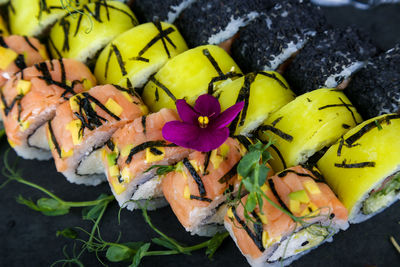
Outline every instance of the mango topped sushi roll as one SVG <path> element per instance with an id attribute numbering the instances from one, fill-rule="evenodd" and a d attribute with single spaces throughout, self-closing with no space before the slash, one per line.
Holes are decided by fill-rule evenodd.
<path id="1" fill-rule="evenodd" d="M 87 67 L 80 62 L 70 59 L 61 59 L 57 60 L 48 61 L 36 64 L 19 72 L 7 82 L 1 91 L 1 100 L 0 105 L 6 132 L 10 145 L 14 148 L 19 156 L 28 159 L 49 159 L 51 156 L 46 138 L 45 130 L 45 126 L 48 121 L 53 118 L 56 112 L 56 108 L 75 94 L 88 90 L 96 84 L 96 80 Z"/>
<path id="2" fill-rule="evenodd" d="M 43 62 L 48 59 L 48 58 L 45 46 L 40 43 L 36 38 L 16 35 L 10 35 L 12 36 L 2 37 L 0 36 L 0 81 L 0 87 L 4 85 L 8 79 L 9 79 L 16 73 L 37 63 Z"/>
<path id="3" fill-rule="evenodd" d="M 58 171 L 63 173 L 66 177 L 68 181 L 79 184 L 92 185 L 96 185 L 105 180 L 104 170 L 101 160 L 101 149 L 110 138 L 115 131 L 126 124 L 143 115 L 147 114 L 147 109 L 136 95 L 133 90 L 126 89 L 118 86 L 108 85 L 92 87 L 88 92 L 80 93 L 72 97 L 66 102 L 58 107 L 54 118 L 46 124 L 48 140 L 55 162 Z"/>
<path id="4" fill-rule="evenodd" d="M 136 17 L 131 11 L 127 5 L 117 1 L 97 1 L 94 3 L 85 5 L 80 12 L 73 11 L 60 19 L 52 28 L 50 32 L 49 45 L 53 57 L 58 58 L 62 57 L 75 59 L 86 63 L 90 59 L 91 59 L 105 46 L 118 35 L 130 29 L 138 24 Z"/>
<path id="5" fill-rule="evenodd" d="M 30 36 L 40 36 L 52 25 L 58 20 L 65 15 L 68 14 L 68 10 L 72 11 L 73 9 L 77 9 L 90 2 L 96 2 L 93 0 L 67 1 L 71 6 L 66 6 L 66 1 L 54 0 L 12 0 L 8 6 L 8 11 L 11 33 L 14 34 Z M 69 10 L 63 8 L 63 4 L 67 9 Z"/>
<path id="6" fill-rule="evenodd" d="M 174 25 L 162 22 L 154 22 L 140 25 L 133 28 L 118 36 L 109 44 L 103 50 L 99 56 L 96 63 L 95 74 L 100 83 L 105 84 L 105 83 L 116 84 L 128 87 L 141 88 L 148 81 L 149 76 L 156 72 L 170 59 L 187 49 L 186 43 Z"/>
<path id="7" fill-rule="evenodd" d="M 223 218 L 226 211 L 226 195 L 223 193 L 229 188 L 233 191 L 237 190 L 240 182 L 236 172 L 237 165 L 243 154 L 246 153 L 246 148 L 239 142 L 235 139 L 229 137 L 226 142 L 217 149 L 205 153 L 197 151 L 193 152 L 181 162 L 176 165 L 175 171 L 168 173 L 162 182 L 162 189 L 164 195 L 178 219 L 185 229 L 193 234 L 203 235 L 208 236 L 222 230 Z"/>
<path id="8" fill-rule="evenodd" d="M 221 47 L 210 45 L 196 47 L 184 52 L 168 61 L 155 75 L 151 77 L 144 89 L 143 94 L 143 99 L 153 113 L 163 108 L 175 108 L 175 100 L 185 98 L 189 104 L 193 104 L 198 96 L 207 93 L 213 94 L 219 85 L 224 82 L 241 76 L 241 72 L 239 68 L 229 55 Z"/>
<path id="9" fill-rule="evenodd" d="M 331 236 L 340 230 L 345 230 L 348 226 L 346 209 L 331 190 L 325 183 L 318 182 L 311 172 L 299 166 L 296 166 L 270 177 L 262 188 L 267 197 L 288 213 L 285 213 L 264 199 L 262 208 L 258 206 L 250 215 L 253 220 L 247 220 L 244 216 L 244 209 L 242 205 L 229 208 L 224 220 L 226 228 L 240 250 L 251 266 L 285 266 L 324 242 L 332 240 Z M 298 221 L 294 221 L 288 214 L 296 216 Z M 241 201 L 245 203 L 247 195 Z"/>
<path id="10" fill-rule="evenodd" d="M 229 83 L 220 87 L 215 93 L 221 105 L 222 111 L 241 101 L 245 101 L 245 105 L 242 111 L 230 125 L 231 134 L 247 134 L 256 128 L 266 120 L 268 116 L 295 98 L 294 93 L 290 90 L 289 86 L 283 77 L 278 72 L 257 72 L 255 73 L 250 73 Z"/>
<path id="11" fill-rule="evenodd" d="M 114 133 L 104 150 L 103 160 L 110 186 L 115 196 L 121 207 L 126 207 L 131 210 L 139 207 L 136 203 L 130 200 L 141 202 L 142 206 L 146 201 L 148 209 L 154 209 L 166 205 L 161 188 L 162 177 L 156 176 L 156 169 L 149 169 L 155 165 L 173 165 L 189 155 L 190 150 L 176 145 L 165 140 L 162 135 L 162 129 L 166 122 L 177 120 L 179 118 L 175 110 L 169 109 L 163 109 L 158 112 L 143 116 L 126 125 Z"/>
<path id="12" fill-rule="evenodd" d="M 324 176 L 326 181 L 337 195 L 349 211 L 349 219 L 350 223 L 358 223 L 368 219 L 386 208 L 399 199 L 400 183 L 400 140 L 399 136 L 400 130 L 400 114 L 386 114 L 366 121 L 349 131 L 338 141 L 332 146 L 318 162 L 318 167 Z"/>
<path id="13" fill-rule="evenodd" d="M 323 88 L 301 95 L 271 115 L 260 128 L 259 134 L 261 139 L 265 141 L 272 139 L 274 142 L 269 149 L 273 158 L 270 163 L 274 170 L 278 171 L 283 170 L 289 167 L 304 163 L 317 152 L 337 141 L 342 135 L 362 121 L 362 119 L 352 104 L 342 92 L 332 89 L 327 89 Z"/>

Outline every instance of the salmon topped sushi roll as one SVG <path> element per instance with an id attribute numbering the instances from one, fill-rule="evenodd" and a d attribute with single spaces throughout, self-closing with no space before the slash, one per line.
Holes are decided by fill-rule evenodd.
<path id="1" fill-rule="evenodd" d="M 162 178 L 156 175 L 156 169 L 148 169 L 155 165 L 173 165 L 189 155 L 190 149 L 183 148 L 165 140 L 162 135 L 162 128 L 167 122 L 179 119 L 176 111 L 169 109 L 161 109 L 159 112 L 143 116 L 126 125 L 122 128 L 116 131 L 108 143 L 104 150 L 103 160 L 107 170 L 106 172 L 110 187 L 121 207 L 124 206 L 131 210 L 138 208 L 137 204 L 128 200 L 140 201 L 138 202 L 150 200 L 147 205 L 147 209 L 154 209 L 167 204 L 162 194 L 161 185 Z"/>
<path id="2" fill-rule="evenodd" d="M 236 169 L 239 162 L 246 149 L 238 140 L 229 137 L 226 142 L 218 148 L 207 153 L 196 151 L 191 154 L 181 162 L 176 165 L 175 171 L 168 173 L 162 183 L 162 188 L 164 195 L 178 219 L 185 229 L 193 234 L 205 236 L 212 236 L 217 232 L 223 230 L 223 217 L 226 211 L 226 206 L 224 203 L 227 197 L 224 193 L 229 189 L 233 192 L 237 190 L 240 182 Z"/>
<path id="3" fill-rule="evenodd" d="M 24 69 L 8 81 L 1 91 L 1 97 L 0 104 L 6 132 L 10 145 L 14 148 L 19 156 L 28 159 L 49 159 L 51 155 L 43 126 L 54 117 L 57 106 L 66 101 L 73 95 L 87 90 L 96 84 L 96 79 L 85 65 L 77 61 L 70 59 L 59 59 L 40 63 L 28 68 Z"/>
<path id="4" fill-rule="evenodd" d="M 48 58 L 45 46 L 40 43 L 36 38 L 16 35 L 10 35 L 12 36 L 2 37 L 0 35 L 0 87 L 4 85 L 14 74 L 20 71 L 37 63 L 47 60 Z"/>
<path id="5" fill-rule="evenodd" d="M 139 117 L 147 113 L 147 109 L 132 89 L 127 89 L 113 85 L 104 85 L 94 87 L 88 91 L 73 96 L 69 100 L 58 107 L 54 118 L 46 124 L 49 144 L 54 158 L 57 170 L 63 173 L 66 177 L 68 181 L 79 184 L 92 185 L 96 185 L 105 180 L 104 170 L 102 165 L 100 149 L 110 138 L 115 131 L 119 128 Z"/>
<path id="6" fill-rule="evenodd" d="M 347 217 L 347 210 L 327 185 L 318 181 L 309 170 L 297 166 L 285 170 L 272 177 L 268 178 L 266 182 L 261 188 L 265 194 L 275 205 L 280 206 L 282 210 L 275 207 L 268 201 L 264 201 L 261 209 L 258 205 L 255 210 L 250 214 L 251 220 L 246 219 L 244 215 L 244 209 L 242 205 L 229 208 L 225 218 L 225 227 L 251 266 L 285 266 L 325 241 L 330 241 L 332 235 L 339 231 L 339 229 L 345 230 L 348 226 Z M 241 200 L 245 204 L 247 195 Z M 292 218 L 297 218 L 297 223 Z"/>

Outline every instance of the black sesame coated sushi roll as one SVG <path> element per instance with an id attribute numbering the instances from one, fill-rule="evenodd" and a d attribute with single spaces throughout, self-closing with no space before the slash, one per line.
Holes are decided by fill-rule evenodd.
<path id="1" fill-rule="evenodd" d="M 290 64 L 285 72 L 285 76 L 297 94 L 301 94 L 324 87 L 331 88 L 345 88 L 347 85 L 351 76 L 366 64 L 366 60 L 376 54 L 377 50 L 366 35 L 359 31 L 348 26 L 346 29 L 330 29 L 323 32 L 319 33 L 303 47 Z"/>
<path id="2" fill-rule="evenodd" d="M 191 4 L 197 0 L 164 0 L 160 1 L 148 0 L 133 0 L 131 6 L 132 10 L 137 14 L 140 21 L 145 22 L 161 21 L 165 21 L 169 23 L 173 23 L 179 16 L 181 12 L 191 5 Z"/>
<path id="3" fill-rule="evenodd" d="M 362 69 L 355 75 L 345 91 L 346 94 L 356 107 L 364 118 L 366 119 L 387 113 L 399 112 L 400 106 L 400 44 L 397 44 L 394 48 L 379 56 L 373 59 Z"/>
<path id="4" fill-rule="evenodd" d="M 238 32 L 239 28 L 244 26 L 256 18 L 262 13 L 273 7 L 273 4 L 279 1 L 274 0 L 250 0 L 246 1 L 238 0 L 197 0 L 188 8 L 182 12 L 181 16 L 177 19 L 176 23 L 182 34 L 190 46 L 195 46 L 207 44 L 219 44 L 231 38 Z"/>
<path id="5" fill-rule="evenodd" d="M 287 0 L 281 1 L 265 14 L 261 15 L 250 23 L 240 31 L 239 37 L 234 40 L 231 48 L 233 59 L 243 68 L 245 72 L 275 70 L 299 50 L 303 47 L 310 37 L 315 35 L 317 31 L 322 31 L 325 24 L 325 19 L 319 7 L 312 5 L 309 1 L 297 0 Z"/>

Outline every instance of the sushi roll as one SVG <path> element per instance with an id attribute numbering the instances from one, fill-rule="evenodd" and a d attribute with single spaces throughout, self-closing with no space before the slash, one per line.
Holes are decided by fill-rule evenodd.
<path id="1" fill-rule="evenodd" d="M 9 31 L 8 30 L 7 25 L 2 16 L 0 16 L 0 36 L 7 36 L 9 35 Z"/>
<path id="2" fill-rule="evenodd" d="M 387 113 L 392 113 L 400 111 L 400 44 L 397 44 L 394 48 L 382 54 L 375 58 L 371 59 L 369 63 L 354 76 L 345 91 L 346 94 L 357 108 L 364 118 L 368 119 L 380 115 Z"/>
<path id="3" fill-rule="evenodd" d="M 147 114 L 147 108 L 142 103 L 139 97 L 136 96 L 133 90 L 113 85 L 102 85 L 91 88 L 88 92 L 80 93 L 70 98 L 69 101 L 64 103 L 57 108 L 55 117 L 46 124 L 47 134 L 49 143 L 56 166 L 58 172 L 63 173 L 67 180 L 73 183 L 89 185 L 96 185 L 106 180 L 101 157 L 101 149 L 110 138 L 114 132 L 126 124 L 143 115 Z"/>
<path id="4" fill-rule="evenodd" d="M 104 150 L 103 161 L 106 168 L 107 178 L 113 193 L 121 207 L 125 207 L 130 210 L 138 208 L 138 205 L 134 201 L 138 202 L 150 209 L 155 209 L 167 204 L 163 196 L 161 188 L 162 177 L 158 177 L 156 173 L 156 168 L 149 170 L 152 166 L 166 165 L 173 165 L 189 155 L 190 150 L 178 146 L 163 139 L 162 133 L 162 129 L 165 123 L 179 119 L 176 111 L 169 109 L 161 109 L 159 112 L 146 115 L 136 119 L 115 132 L 110 140 Z"/>
<path id="5" fill-rule="evenodd" d="M 185 99 L 191 106 L 199 96 L 206 93 L 213 94 L 221 83 L 242 76 L 241 71 L 233 60 L 221 47 L 210 45 L 197 47 L 184 52 L 168 61 L 156 74 L 150 77 L 149 81 L 144 88 L 142 96 L 145 103 L 151 111 L 155 112 L 163 108 L 175 108 L 175 101 L 178 99 Z"/>
<path id="6" fill-rule="evenodd" d="M 113 84 L 117 84 L 121 86 L 142 88 L 147 81 L 150 75 L 156 72 L 171 58 L 188 49 L 186 44 L 176 27 L 171 24 L 160 22 L 154 22 L 140 25 L 131 29 L 120 35 L 104 48 L 97 60 L 95 70 L 96 77 L 100 83 L 104 84 L 108 83 Z"/>
<path id="7" fill-rule="evenodd" d="M 345 133 L 353 127 L 362 122 L 362 119 L 355 108 L 347 98 L 342 91 L 323 88 L 302 95 L 286 105 L 270 116 L 259 129 L 259 136 L 264 141 L 271 140 L 275 142 L 270 146 L 269 150 L 273 158 L 269 162 L 275 171 L 281 171 L 289 167 L 305 163 L 314 155 L 318 155 L 317 152 L 334 143 Z"/>
<path id="8" fill-rule="evenodd" d="M 95 0 L 68 1 L 68 6 L 65 1 L 55 0 L 11 0 L 8 6 L 8 14 L 11 33 L 14 34 L 30 36 L 41 36 L 58 20 L 70 11 L 72 11 L 80 8 L 84 5 L 91 2 L 95 2 Z"/>
<path id="9" fill-rule="evenodd" d="M 319 33 L 306 44 L 295 57 L 288 67 L 284 74 L 294 91 L 299 95 L 322 87 L 331 88 L 339 88 L 344 89 L 348 83 L 351 76 L 366 64 L 366 61 L 377 53 L 377 49 L 371 42 L 367 36 L 358 30 L 348 27 L 345 29 L 330 29 L 323 32 Z"/>
<path id="10" fill-rule="evenodd" d="M 325 26 L 325 19 L 319 7 L 313 5 L 307 0 L 283 0 L 276 4 L 271 10 L 255 19 L 240 31 L 239 37 L 234 40 L 231 48 L 232 56 L 245 72 L 276 70 L 293 55 L 301 49 L 310 38 L 315 35 L 318 31 L 322 31 Z"/>
<path id="11" fill-rule="evenodd" d="M 263 123 L 267 119 L 269 115 L 276 111 L 280 108 L 294 99 L 295 97 L 294 93 L 290 90 L 289 86 L 283 77 L 278 72 L 258 72 L 254 73 L 250 73 L 223 86 L 215 92 L 215 95 L 221 104 L 222 111 L 241 101 L 245 101 L 245 105 L 242 111 L 230 125 L 230 132 L 235 135 L 242 134 L 248 134 Z"/>
<path id="12" fill-rule="evenodd" d="M 82 10 L 78 11 L 73 11 L 60 19 L 52 28 L 50 32 L 49 41 L 50 50 L 54 58 L 72 58 L 84 62 L 94 58 L 101 49 L 117 36 L 137 25 L 138 21 L 127 5 L 117 1 L 97 1 L 97 2 L 83 6 Z"/>
<path id="13" fill-rule="evenodd" d="M 165 0 L 161 1 L 145 0 L 134 0 L 131 6 L 132 9 L 138 16 L 141 21 L 146 22 L 165 21 L 169 23 L 174 23 L 176 19 L 180 16 L 181 12 L 188 8 L 192 3 L 198 0 Z"/>
<path id="14" fill-rule="evenodd" d="M 256 0 L 245 1 L 237 0 L 196 0 L 191 6 L 184 10 L 177 20 L 176 24 L 191 47 L 208 44 L 219 44 L 231 38 L 238 32 L 240 28 L 246 25 L 259 16 L 261 12 L 265 11 L 279 1 L 271 0 L 264 1 Z"/>
<path id="15" fill-rule="evenodd" d="M 196 151 L 192 152 L 188 157 L 176 165 L 175 171 L 169 173 L 163 178 L 162 185 L 162 190 L 165 197 L 180 222 L 186 230 L 192 234 L 204 236 L 211 236 L 220 231 L 223 231 L 223 218 L 226 212 L 227 206 L 225 202 L 227 196 L 224 192 L 230 189 L 232 192 L 237 190 L 240 182 L 236 171 L 237 165 L 243 155 L 247 152 L 244 146 L 234 138 L 228 138 L 226 142 L 217 149 L 207 153 Z"/>
<path id="16" fill-rule="evenodd" d="M 400 127 L 400 114 L 386 114 L 366 121 L 346 133 L 338 142 L 328 149 L 324 156 L 318 162 L 318 167 L 321 171 L 326 181 L 337 195 L 349 211 L 349 219 L 350 223 L 358 223 L 364 221 L 382 211 L 400 198 L 400 141 L 399 137 Z"/>
<path id="17" fill-rule="evenodd" d="M 48 58 L 45 46 L 40 43 L 36 38 L 16 35 L 10 35 L 12 36 L 2 37 L 0 35 L 0 87 L 4 86 L 5 83 L 16 73 L 27 67 L 33 66 L 34 64 L 42 62 L 48 59 Z"/>
<path id="18" fill-rule="evenodd" d="M 80 62 L 70 59 L 54 60 L 36 64 L 19 72 L 7 82 L 1 91 L 1 100 L 0 105 L 6 132 L 10 144 L 14 149 L 18 155 L 26 159 L 38 159 L 42 160 L 49 159 L 51 155 L 45 133 L 45 126 L 47 122 L 54 117 L 57 106 L 68 100 L 73 95 L 88 90 L 96 84 L 96 80 L 87 67 Z"/>
<path id="19" fill-rule="evenodd" d="M 289 216 L 281 210 L 271 205 L 268 201 L 264 200 L 262 208 L 257 206 L 255 211 L 249 214 L 254 222 L 245 219 L 243 206 L 231 207 L 226 214 L 224 222 L 226 227 L 236 244 L 251 266 L 255 267 L 268 266 L 285 266 L 326 241 L 331 241 L 333 235 L 339 231 L 348 228 L 347 215 L 347 210 L 325 183 L 318 182 L 311 172 L 299 166 L 288 169 L 272 177 L 268 178 L 266 184 L 262 186 L 263 191 L 275 204 L 303 221 L 302 223 L 296 222 Z M 245 203 L 247 195 L 241 201 Z"/>

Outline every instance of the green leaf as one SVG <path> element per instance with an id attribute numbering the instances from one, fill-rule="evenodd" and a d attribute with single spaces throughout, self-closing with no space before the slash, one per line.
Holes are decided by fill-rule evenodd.
<path id="1" fill-rule="evenodd" d="M 252 192 L 256 191 L 256 188 L 254 187 L 254 183 L 252 182 L 250 178 L 246 178 L 248 179 L 243 179 L 242 182 L 244 185 L 247 191 Z"/>
<path id="2" fill-rule="evenodd" d="M 109 261 L 114 262 L 119 262 L 130 259 L 135 253 L 132 249 L 127 246 L 121 245 L 112 245 L 107 249 L 106 256 L 106 257 Z"/>
<path id="3" fill-rule="evenodd" d="M 267 176 L 270 169 L 266 166 L 264 165 L 260 165 L 259 167 L 259 171 L 258 186 L 261 187 L 266 181 Z"/>
<path id="4" fill-rule="evenodd" d="M 104 206 L 104 203 L 100 203 L 100 204 L 94 206 L 88 207 L 83 208 L 82 211 L 82 218 L 85 220 L 96 220 L 99 216 L 100 215 L 102 210 Z"/>
<path id="5" fill-rule="evenodd" d="M 221 245 L 225 239 L 228 235 L 225 231 L 224 233 L 219 233 L 215 234 L 209 242 L 206 252 L 206 254 L 210 260 L 213 256 L 217 250 Z"/>
<path id="6" fill-rule="evenodd" d="M 144 172 L 144 173 L 148 172 L 153 169 L 157 168 L 156 173 L 159 177 L 160 176 L 164 175 L 175 170 L 175 166 L 173 165 L 154 165 L 150 167 Z"/>
<path id="7" fill-rule="evenodd" d="M 250 173 L 254 167 L 254 165 L 258 164 L 261 156 L 261 152 L 259 151 L 252 151 L 245 155 L 240 161 L 237 168 L 238 173 L 244 178 L 249 176 Z"/>
<path id="8" fill-rule="evenodd" d="M 146 243 L 140 241 L 138 242 L 130 242 L 122 243 L 122 245 L 124 245 L 128 247 L 136 253 L 140 248 L 141 247 Z"/>
<path id="9" fill-rule="evenodd" d="M 156 244 L 172 250 L 176 250 L 179 251 L 179 247 L 178 249 L 177 246 L 169 241 L 163 238 L 154 238 L 153 237 L 152 242 Z"/>
<path id="10" fill-rule="evenodd" d="M 145 243 L 145 244 L 141 246 L 133 258 L 132 264 L 128 266 L 131 267 L 135 267 L 139 266 L 140 263 L 142 258 L 146 255 L 145 254 L 148 250 L 150 246 L 150 243 Z"/>
<path id="11" fill-rule="evenodd" d="M 57 231 L 56 234 L 57 237 L 61 236 L 71 239 L 76 239 L 78 236 L 78 234 L 74 229 L 70 228 L 66 228 L 60 231 Z"/>
<path id="12" fill-rule="evenodd" d="M 44 215 L 51 216 L 57 216 L 67 214 L 69 213 L 69 207 L 64 205 L 58 201 L 54 199 L 50 198 L 41 198 L 37 201 L 36 205 Z"/>
<path id="13" fill-rule="evenodd" d="M 20 195 L 18 195 L 17 200 L 16 198 L 17 203 L 24 205 L 36 211 L 40 211 L 39 207 L 31 200 L 30 199 L 26 199 Z"/>
<path id="14" fill-rule="evenodd" d="M 256 193 L 250 193 L 248 196 L 247 200 L 246 201 L 245 208 L 247 212 L 252 212 L 255 208 L 257 205 L 257 197 Z"/>

